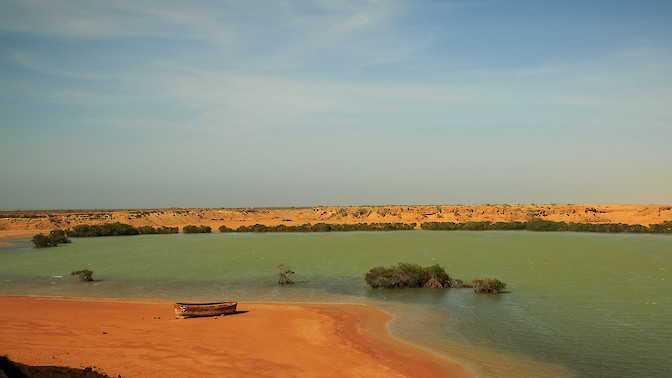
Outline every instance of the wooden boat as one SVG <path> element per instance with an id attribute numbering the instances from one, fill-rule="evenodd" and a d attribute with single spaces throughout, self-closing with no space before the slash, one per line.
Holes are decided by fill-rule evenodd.
<path id="1" fill-rule="evenodd" d="M 194 317 L 211 316 L 224 315 L 236 313 L 237 302 L 233 301 L 226 301 L 222 302 L 202 303 L 175 303 L 174 307 L 176 315 L 179 317 Z"/>

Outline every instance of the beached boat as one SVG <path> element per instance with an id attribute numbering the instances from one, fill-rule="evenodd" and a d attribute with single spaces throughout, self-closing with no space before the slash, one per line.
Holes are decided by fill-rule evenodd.
<path id="1" fill-rule="evenodd" d="M 226 301 L 224 302 L 200 303 L 175 303 L 175 312 L 178 317 L 191 317 L 214 316 L 231 314 L 236 313 L 237 302 L 233 301 Z"/>

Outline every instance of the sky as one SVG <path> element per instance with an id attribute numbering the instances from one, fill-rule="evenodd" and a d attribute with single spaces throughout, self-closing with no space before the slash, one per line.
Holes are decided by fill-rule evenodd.
<path id="1" fill-rule="evenodd" d="M 472 1 L 320 0 L 274 1 L 0 0 L 0 209 L 43 209 L 464 204 L 598 204 L 607 203 L 672 204 L 672 1 L 541 1 L 485 0 Z"/>

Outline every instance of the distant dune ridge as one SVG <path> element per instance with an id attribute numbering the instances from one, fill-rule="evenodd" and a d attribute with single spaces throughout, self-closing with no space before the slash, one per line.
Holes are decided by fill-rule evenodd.
<path id="1" fill-rule="evenodd" d="M 266 208 L 179 208 L 157 209 L 93 210 L 30 210 L 0 211 L 0 234 L 9 235 L 29 234 L 58 228 L 63 229 L 82 224 L 125 223 L 136 227 L 151 226 L 183 227 L 187 225 L 208 225 L 215 231 L 222 225 L 234 229 L 243 225 L 247 226 L 257 224 L 272 226 L 283 224 L 290 226 L 321 223 L 340 224 L 371 223 L 415 223 L 418 228 L 422 222 L 452 222 L 459 223 L 485 221 L 497 222 L 526 221 L 537 218 L 558 222 L 595 223 L 617 223 L 649 225 L 672 220 L 672 205 L 623 205 L 619 204 L 603 205 L 533 205 L 438 205 L 406 206 L 360 206 L 338 207 L 333 206 Z"/>

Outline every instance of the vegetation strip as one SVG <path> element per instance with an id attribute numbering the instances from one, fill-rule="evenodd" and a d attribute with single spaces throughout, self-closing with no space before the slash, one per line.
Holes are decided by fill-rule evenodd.
<path id="1" fill-rule="evenodd" d="M 425 222 L 420 225 L 421 229 L 426 230 L 452 231 L 456 230 L 475 231 L 504 230 L 550 231 L 589 232 L 618 233 L 672 233 L 672 221 L 665 221 L 659 224 L 652 224 L 648 227 L 638 224 L 606 223 L 572 223 L 550 221 L 538 218 L 535 218 L 527 222 L 513 221 L 515 222 L 492 222 L 488 221 L 459 223 L 447 222 Z"/>
<path id="2" fill-rule="evenodd" d="M 220 232 L 336 232 L 359 231 L 390 231 L 413 230 L 417 224 L 413 223 L 409 224 L 401 223 L 365 223 L 343 224 L 318 223 L 313 225 L 307 223 L 302 225 L 296 226 L 279 225 L 275 226 L 268 226 L 257 224 L 250 226 L 241 226 L 234 230 L 225 226 L 219 228 Z"/>
<path id="3" fill-rule="evenodd" d="M 425 222 L 420 225 L 421 230 L 440 231 L 481 231 L 504 230 L 550 231 L 587 232 L 618 233 L 672 233 L 672 221 L 666 221 L 648 226 L 617 223 L 575 223 L 557 222 L 536 218 L 526 222 L 492 222 L 488 221 L 459 223 L 449 222 Z M 178 227 L 167 227 L 163 226 L 156 228 L 149 226 L 136 227 L 126 224 L 116 222 L 96 225 L 81 224 L 65 230 L 57 229 L 51 231 L 49 235 L 38 234 L 33 237 L 32 241 L 35 247 L 48 247 L 70 242 L 69 237 L 119 236 L 124 235 L 155 234 L 171 234 L 180 232 Z M 253 232 L 257 233 L 270 232 L 337 232 L 360 231 L 398 231 L 415 229 L 416 223 L 371 223 L 337 224 L 319 223 L 312 225 L 308 223 L 298 226 L 289 226 L 285 225 L 269 226 L 258 224 L 247 226 L 241 226 L 236 229 L 232 229 L 225 226 L 219 228 L 219 232 Z M 182 233 L 211 233 L 211 227 L 189 225 L 182 228 Z"/>

